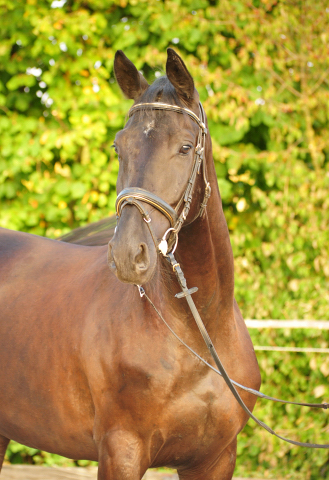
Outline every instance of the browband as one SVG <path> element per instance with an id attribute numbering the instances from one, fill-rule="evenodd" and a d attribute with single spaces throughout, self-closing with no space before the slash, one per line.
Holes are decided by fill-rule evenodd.
<path id="1" fill-rule="evenodd" d="M 202 130 L 205 135 L 207 133 L 207 129 L 205 123 L 201 121 L 197 115 L 192 111 L 186 108 L 175 105 L 166 104 L 164 103 L 155 102 L 153 103 L 147 103 L 137 104 L 130 108 L 128 115 L 129 119 L 136 111 L 138 111 L 150 108 L 150 109 L 161 110 L 174 111 L 178 113 L 185 114 L 189 115 L 199 126 Z"/>

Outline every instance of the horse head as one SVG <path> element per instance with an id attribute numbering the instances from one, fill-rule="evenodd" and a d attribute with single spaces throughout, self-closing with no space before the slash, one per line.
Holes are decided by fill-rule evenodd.
<path id="1" fill-rule="evenodd" d="M 200 119 L 200 111 L 204 115 L 193 80 L 182 60 L 172 49 L 168 49 L 166 68 L 166 76 L 159 78 L 151 86 L 121 50 L 116 53 L 114 65 L 115 73 L 119 85 L 124 94 L 135 102 L 129 113 L 129 119 L 126 125 L 116 136 L 114 144 L 120 163 L 117 185 L 117 211 L 118 223 L 114 237 L 109 243 L 108 262 L 110 267 L 121 281 L 140 285 L 147 283 L 152 277 L 156 268 L 160 240 L 167 231 L 173 245 L 184 220 L 188 223 L 198 215 L 204 189 L 200 173 L 203 154 L 201 146 L 206 130 L 205 125 Z"/>

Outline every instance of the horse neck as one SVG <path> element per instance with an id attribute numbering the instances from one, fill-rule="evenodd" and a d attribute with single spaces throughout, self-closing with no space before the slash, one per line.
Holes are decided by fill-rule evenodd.
<path id="1" fill-rule="evenodd" d="M 195 303 L 210 334 L 212 329 L 218 328 L 218 322 L 225 322 L 224 328 L 227 328 L 227 321 L 233 318 L 234 281 L 234 272 L 233 257 L 227 225 L 222 208 L 217 179 L 212 157 L 210 144 L 210 154 L 208 154 L 207 163 L 208 178 L 211 186 L 212 192 L 206 211 L 202 216 L 180 231 L 176 257 L 181 266 L 187 281 L 188 288 L 198 287 L 198 291 L 194 296 Z"/>

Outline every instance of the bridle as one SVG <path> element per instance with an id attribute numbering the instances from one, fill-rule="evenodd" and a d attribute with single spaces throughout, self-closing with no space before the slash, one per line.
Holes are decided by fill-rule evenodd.
<path id="1" fill-rule="evenodd" d="M 175 259 L 174 254 L 178 240 L 178 234 L 187 218 L 191 206 L 194 187 L 196 182 L 197 175 L 202 169 L 205 186 L 205 193 L 198 213 L 192 221 L 204 214 L 211 193 L 211 189 L 206 174 L 206 164 L 204 155 L 207 130 L 205 122 L 205 114 L 202 104 L 199 103 L 200 118 L 189 109 L 174 105 L 159 103 L 143 103 L 132 106 L 128 114 L 129 118 L 137 111 L 151 109 L 169 111 L 189 115 L 199 126 L 198 140 L 194 155 L 194 160 L 190 176 L 184 192 L 176 207 L 172 208 L 169 204 L 155 194 L 143 189 L 135 187 L 126 188 L 119 193 L 116 202 L 117 221 L 119 221 L 123 209 L 127 204 L 136 206 L 149 228 L 155 247 L 166 259 L 172 267 L 182 291 L 174 296 L 178 298 L 185 298 L 202 336 L 217 367 L 216 369 L 189 347 L 172 329 L 146 293 L 142 286 L 137 285 L 141 297 L 145 297 L 174 336 L 196 357 L 223 378 L 237 401 L 244 411 L 259 425 L 278 438 L 294 445 L 313 448 L 329 449 L 329 444 L 314 444 L 295 441 L 281 436 L 276 433 L 266 424 L 255 417 L 245 404 L 235 387 L 238 387 L 258 397 L 282 403 L 327 409 L 329 405 L 327 403 L 315 404 L 287 401 L 268 396 L 256 390 L 244 386 L 230 379 L 222 364 L 191 296 L 198 288 L 188 288 L 185 277 L 180 265 Z M 170 227 L 163 236 L 159 244 L 150 226 L 151 218 L 144 208 L 141 202 L 146 203 L 160 211 L 169 221 Z M 170 231 L 175 237 L 174 246 L 169 253 L 167 237 Z"/>
<path id="2" fill-rule="evenodd" d="M 206 208 L 208 200 L 211 194 L 211 188 L 207 179 L 206 168 L 206 164 L 204 156 L 207 131 L 205 120 L 205 113 L 202 104 L 199 102 L 199 109 L 200 119 L 192 110 L 179 106 L 155 102 L 153 103 L 143 103 L 135 105 L 129 111 L 128 116 L 131 117 L 135 112 L 148 109 L 170 111 L 182 114 L 187 114 L 192 120 L 198 124 L 199 128 L 197 143 L 194 153 L 194 159 L 190 175 L 185 189 L 175 208 L 173 208 L 166 202 L 155 194 L 143 189 L 136 187 L 130 187 L 125 189 L 120 192 L 116 200 L 116 211 L 117 219 L 120 218 L 123 208 L 127 205 L 134 205 L 137 207 L 148 226 L 155 246 L 163 255 L 167 255 L 168 249 L 167 235 L 171 234 L 175 237 L 173 251 L 174 253 L 178 240 L 178 234 L 187 218 L 191 207 L 193 192 L 197 176 L 202 170 L 205 187 L 204 196 L 197 214 L 192 221 L 202 216 Z M 150 224 L 151 218 L 144 208 L 141 202 L 146 203 L 155 208 L 169 220 L 170 227 L 163 236 L 159 244 L 156 239 Z"/>

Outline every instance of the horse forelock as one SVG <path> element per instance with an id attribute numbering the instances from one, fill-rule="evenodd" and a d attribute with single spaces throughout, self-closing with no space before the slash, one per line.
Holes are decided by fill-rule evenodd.
<path id="1" fill-rule="evenodd" d="M 149 87 L 143 94 L 140 100 L 141 103 L 150 103 L 157 102 L 180 105 L 181 102 L 174 87 L 166 76 L 163 76 L 154 81 Z"/>
<path id="2" fill-rule="evenodd" d="M 184 107 L 186 107 L 185 103 L 180 98 L 175 88 L 167 77 L 166 74 L 156 80 L 149 86 L 138 100 L 137 104 L 150 103 L 162 103 Z M 162 122 L 168 123 L 167 116 L 163 116 L 163 111 L 145 107 L 138 110 L 134 115 L 135 119 L 137 117 L 138 121 L 145 121 L 147 118 L 147 123 L 144 127 L 143 132 L 146 137 L 149 137 L 153 130 L 157 130 L 159 123 L 159 119 Z M 169 125 L 174 131 L 178 126 Z"/>

